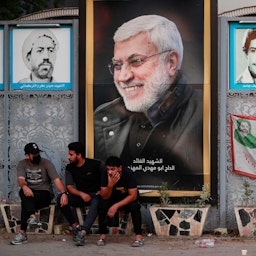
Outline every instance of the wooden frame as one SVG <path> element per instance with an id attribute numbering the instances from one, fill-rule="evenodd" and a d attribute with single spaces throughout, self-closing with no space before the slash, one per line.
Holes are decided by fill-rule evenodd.
<path id="1" fill-rule="evenodd" d="M 106 78 L 107 67 L 105 71 L 97 64 L 104 63 L 105 59 L 111 60 L 112 52 L 109 52 L 105 55 L 99 52 L 100 47 L 107 48 L 109 38 L 94 38 L 103 34 L 99 33 L 105 31 L 106 27 L 110 25 L 110 31 L 114 32 L 117 27 L 121 24 L 120 20 L 115 24 L 111 24 L 110 17 L 123 20 L 127 19 L 127 13 L 119 12 L 112 6 L 108 6 L 108 3 L 115 3 L 119 8 L 123 5 L 130 5 L 129 12 L 131 18 L 137 16 L 141 13 L 146 13 L 149 7 L 148 13 L 152 12 L 149 6 L 157 5 L 157 8 L 153 8 L 154 12 L 161 14 L 168 11 L 165 6 L 161 6 L 165 1 L 152 1 L 148 2 L 144 9 L 134 7 L 137 3 L 140 8 L 139 3 L 144 1 L 100 1 L 86 0 L 86 71 L 85 75 L 86 87 L 85 97 L 86 101 L 86 133 L 85 137 L 87 148 L 87 154 L 90 158 L 94 156 L 94 120 L 93 113 L 98 104 L 102 104 L 102 97 L 95 97 L 97 90 L 95 93 L 95 83 L 101 88 L 103 84 L 107 89 L 111 87 L 110 77 Z M 203 23 L 201 19 L 201 34 L 185 34 L 185 36 L 193 36 L 190 38 L 201 37 L 203 47 L 202 54 L 202 60 L 195 58 L 195 52 L 189 54 L 193 55 L 187 58 L 187 64 L 186 68 L 192 80 L 191 83 L 198 83 L 202 85 L 203 91 L 203 135 L 203 184 L 211 184 L 210 157 L 210 128 L 211 76 L 210 78 L 211 68 L 211 7 L 210 0 L 202 0 L 201 3 L 203 6 L 201 15 Z M 172 190 L 169 195 L 174 197 L 187 196 L 196 196 L 200 194 L 200 191 L 184 190 Z M 158 190 L 159 186 L 155 186 L 155 189 L 142 189 L 143 196 L 159 196 Z M 197 74 L 189 69 L 192 62 L 201 66 L 197 69 L 199 76 L 192 78 L 192 74 Z M 168 2 L 172 7 L 179 3 L 182 7 L 182 1 L 173 0 Z M 97 33 L 98 26 L 94 21 L 101 21 L 103 25 L 102 30 Z M 185 9 L 178 9 L 185 17 L 187 14 L 187 5 Z M 110 99 L 115 98 L 116 94 L 115 90 L 112 88 Z M 137 10 L 136 13 L 131 13 L 131 10 Z M 191 19 L 187 18 L 187 22 L 191 23 Z M 184 26 L 184 24 L 178 24 L 178 26 Z M 110 15 L 112 10 L 115 14 Z M 97 42 L 103 44 L 98 46 Z M 100 13 L 101 17 L 96 18 Z M 100 61 L 97 61 L 100 55 Z M 105 80 L 104 84 L 100 82 Z M 102 91 L 99 94 L 104 95 Z M 193 8 L 197 8 L 195 4 Z M 98 77 L 102 74 L 101 78 Z"/>

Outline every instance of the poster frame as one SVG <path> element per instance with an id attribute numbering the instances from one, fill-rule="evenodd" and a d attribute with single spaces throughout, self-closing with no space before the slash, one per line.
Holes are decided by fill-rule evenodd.
<path id="1" fill-rule="evenodd" d="M 209 0 L 203 0 L 204 8 L 203 7 L 204 12 L 203 17 L 204 17 L 203 28 L 204 33 L 203 38 L 204 45 L 203 68 L 203 107 L 203 171 L 203 184 L 211 184 L 211 175 L 210 164 L 211 160 L 210 153 L 210 114 L 211 108 L 210 104 L 211 100 L 211 54 L 211 5 Z M 93 98 L 94 72 L 92 63 L 94 63 L 94 42 L 93 37 L 87 35 L 95 34 L 94 27 L 94 0 L 86 0 L 86 55 L 86 70 L 85 74 L 86 88 L 85 96 L 86 100 L 86 119 L 86 135 L 85 133 L 87 149 L 86 150 L 89 157 L 94 157 L 94 128 L 93 123 L 94 119 L 93 117 L 94 105 Z M 171 197 L 194 196 L 198 196 L 201 191 L 173 190 L 168 192 Z M 143 196 L 147 196 L 152 197 L 159 196 L 158 189 L 144 192 L 143 191 Z"/>

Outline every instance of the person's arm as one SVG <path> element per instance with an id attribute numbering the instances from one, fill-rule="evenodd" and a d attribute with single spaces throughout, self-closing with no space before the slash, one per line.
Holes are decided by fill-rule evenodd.
<path id="1" fill-rule="evenodd" d="M 67 189 L 70 194 L 77 196 L 82 198 L 84 202 L 89 202 L 91 200 L 91 196 L 88 194 L 82 191 L 78 190 L 72 185 L 67 185 Z"/>
<path id="2" fill-rule="evenodd" d="M 138 189 L 136 188 L 131 188 L 133 189 L 128 189 L 128 194 L 125 198 L 111 206 L 108 211 L 107 215 L 111 218 L 114 217 L 115 214 L 118 210 L 119 209 L 128 204 L 136 200 L 137 198 Z"/>
<path id="3" fill-rule="evenodd" d="M 55 178 L 53 181 L 55 185 L 58 190 L 62 195 L 61 194 L 61 199 L 60 201 L 61 207 L 67 205 L 68 203 L 68 199 L 67 192 L 65 186 L 60 178 L 58 177 L 59 178 Z"/>
<path id="4" fill-rule="evenodd" d="M 101 197 L 105 200 L 106 200 L 111 196 L 112 192 L 113 186 L 109 186 L 109 185 L 106 187 L 101 187 L 100 192 Z"/>
<path id="5" fill-rule="evenodd" d="M 18 185 L 21 186 L 19 187 L 23 189 L 24 186 L 27 186 L 27 183 L 24 177 L 23 176 L 19 176 L 18 179 Z"/>
<path id="6" fill-rule="evenodd" d="M 32 190 L 28 187 L 25 177 L 21 176 L 19 176 L 18 179 L 18 184 L 23 191 L 24 195 L 28 197 L 33 197 L 34 195 Z"/>
<path id="7" fill-rule="evenodd" d="M 119 181 L 120 177 L 120 173 L 116 172 L 114 176 L 109 176 L 111 175 L 107 174 L 108 178 L 108 182 L 107 187 L 101 187 L 100 193 L 102 197 L 104 200 L 109 199 L 112 193 L 113 188 L 115 184 Z"/>

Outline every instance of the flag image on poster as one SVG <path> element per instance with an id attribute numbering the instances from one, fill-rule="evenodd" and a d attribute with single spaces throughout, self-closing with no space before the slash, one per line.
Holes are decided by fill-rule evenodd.
<path id="1" fill-rule="evenodd" d="M 252 178 L 256 178 L 256 117 L 236 115 L 230 115 L 231 138 L 232 158 L 233 170 L 235 173 L 247 176 Z"/>

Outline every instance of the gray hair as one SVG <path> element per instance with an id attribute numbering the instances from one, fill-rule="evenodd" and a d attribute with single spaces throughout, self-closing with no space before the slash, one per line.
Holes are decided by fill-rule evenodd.
<path id="1" fill-rule="evenodd" d="M 122 24 L 115 33 L 113 38 L 115 43 L 123 41 L 142 32 L 147 32 L 150 40 L 154 43 L 160 53 L 167 50 L 174 50 L 178 53 L 180 58 L 180 62 L 177 69 L 180 69 L 182 64 L 183 56 L 183 45 L 181 36 L 175 23 L 168 19 L 164 17 L 157 15 L 142 15 L 127 22 Z"/>

